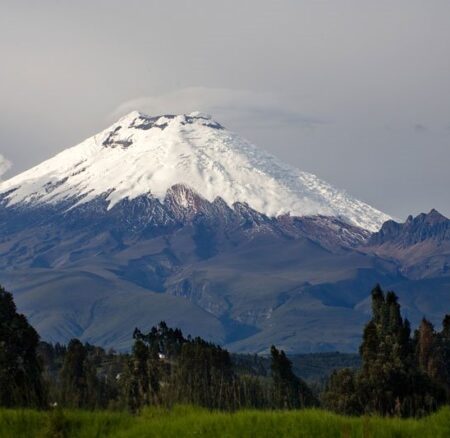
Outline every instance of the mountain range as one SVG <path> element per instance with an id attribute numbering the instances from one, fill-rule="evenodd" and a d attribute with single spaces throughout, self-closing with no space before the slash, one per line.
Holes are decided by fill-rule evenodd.
<path id="1" fill-rule="evenodd" d="M 73 336 L 102 346 L 128 350 L 134 326 L 145 330 L 161 320 L 239 352 L 266 352 L 272 343 L 290 352 L 329 351 L 355 351 L 360 341 L 361 328 L 369 314 L 369 292 L 376 282 L 397 292 L 406 315 L 414 324 L 425 315 L 437 325 L 450 304 L 450 220 L 433 210 L 401 223 L 311 174 L 297 170 L 239 137 L 205 114 L 149 116 L 133 111 L 105 130 L 29 170 L 0 183 L 0 281 L 14 293 L 17 304 L 45 340 L 64 343 Z"/>

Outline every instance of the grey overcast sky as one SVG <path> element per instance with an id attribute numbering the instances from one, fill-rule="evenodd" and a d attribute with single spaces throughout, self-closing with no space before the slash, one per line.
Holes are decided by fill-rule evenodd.
<path id="1" fill-rule="evenodd" d="M 0 178 L 8 178 L 97 132 L 131 109 L 138 109 L 148 113 L 175 113 L 199 110 L 210 113 L 221 123 L 302 170 L 309 171 L 397 218 L 436 208 L 450 217 L 450 2 L 446 0 L 309 0 L 198 0 L 122 1 L 0 0 L 0 155 Z"/>

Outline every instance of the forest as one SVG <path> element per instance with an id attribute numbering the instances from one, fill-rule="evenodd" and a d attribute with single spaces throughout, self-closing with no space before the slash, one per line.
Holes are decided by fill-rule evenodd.
<path id="1" fill-rule="evenodd" d="M 271 345 L 269 356 L 231 354 L 219 346 L 197 337 L 193 338 L 161 322 L 145 334 L 136 328 L 132 334 L 134 343 L 131 353 L 121 353 L 84 343 L 74 338 L 66 345 L 44 343 L 24 315 L 18 313 L 11 293 L 0 287 L 0 406 L 9 409 L 26 408 L 54 412 L 63 410 L 104 411 L 139 415 L 149 409 L 175 410 L 179 406 L 193 406 L 210 411 L 235 413 L 246 410 L 289 411 L 318 408 L 348 416 L 378 416 L 396 418 L 423 418 L 450 402 L 450 315 L 445 315 L 441 330 L 437 331 L 425 318 L 414 332 L 408 320 L 403 318 L 397 297 L 393 291 L 384 292 L 378 284 L 372 291 L 372 316 L 364 328 L 357 366 L 347 358 L 343 362 L 352 366 L 335 369 L 326 381 L 311 385 L 295 374 L 292 360 L 280 349 Z"/>

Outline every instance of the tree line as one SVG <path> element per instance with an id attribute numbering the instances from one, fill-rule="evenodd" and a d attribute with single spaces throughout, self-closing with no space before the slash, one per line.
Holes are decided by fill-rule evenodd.
<path id="1" fill-rule="evenodd" d="M 163 321 L 145 334 L 136 329 L 133 334 L 134 344 L 130 354 L 121 354 L 72 339 L 67 346 L 58 344 L 54 345 L 39 341 L 39 336 L 23 315 L 18 314 L 11 294 L 0 287 L 0 405 L 8 407 L 22 406 L 44 408 L 54 405 L 73 408 L 94 409 L 127 409 L 135 413 L 147 405 L 170 406 L 181 403 L 197 405 L 213 409 L 234 410 L 246 407 L 290 409 L 318 405 L 318 400 L 306 384 L 293 373 L 291 362 L 284 353 L 273 346 L 271 350 L 271 373 L 239 372 L 228 351 L 199 337 L 184 336 L 180 329 L 168 327 Z"/>
<path id="2" fill-rule="evenodd" d="M 73 339 L 66 345 L 39 342 L 39 336 L 23 315 L 18 313 L 11 294 L 0 287 L 0 405 L 9 407 L 22 406 L 45 408 L 54 405 L 65 407 L 89 409 L 126 409 L 136 413 L 148 405 L 170 406 L 181 403 L 197 405 L 212 409 L 233 410 L 244 408 L 271 409 L 295 409 L 320 405 L 335 412 L 356 415 L 375 413 L 390 416 L 422 416 L 450 401 L 450 314 L 444 318 L 442 331 L 436 332 L 431 323 L 424 319 L 412 335 L 409 322 L 402 318 L 397 298 L 394 292 L 385 292 L 377 285 L 372 292 L 372 317 L 365 327 L 360 352 L 362 364 L 359 370 L 344 368 L 333 372 L 321 394 L 314 391 L 293 372 L 292 363 L 283 351 L 272 346 L 270 350 L 270 370 L 265 369 L 257 355 L 249 357 L 230 355 L 228 351 L 199 337 L 185 336 L 180 329 L 168 327 L 163 321 L 145 334 L 136 328 L 133 334 L 133 346 L 130 353 L 122 354 Z"/>
<path id="3" fill-rule="evenodd" d="M 444 317 L 442 331 L 436 332 L 432 324 L 424 318 L 412 335 L 409 321 L 402 318 L 397 296 L 391 291 L 385 293 L 378 284 L 372 291 L 372 317 L 365 327 L 359 352 L 362 360 L 362 366 L 360 370 L 342 369 L 332 373 L 322 398 L 324 406 L 339 413 L 358 415 L 366 413 L 376 413 L 382 415 L 393 415 L 405 417 L 414 416 L 421 416 L 436 410 L 441 405 L 450 402 L 450 314 Z"/>

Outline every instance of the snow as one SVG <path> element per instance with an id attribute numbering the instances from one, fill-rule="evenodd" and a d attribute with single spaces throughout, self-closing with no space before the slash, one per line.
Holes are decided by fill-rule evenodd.
<path id="1" fill-rule="evenodd" d="M 373 231 L 378 230 L 389 216 L 356 199 L 309 173 L 293 168 L 221 126 L 208 115 L 197 112 L 186 115 L 152 117 L 133 111 L 102 132 L 34 167 L 0 184 L 0 194 L 8 192 L 6 199 L 9 206 L 21 203 L 55 203 L 70 199 L 77 200 L 78 204 L 86 202 L 108 192 L 109 209 L 125 197 L 131 199 L 148 194 L 163 200 L 168 189 L 176 184 L 184 184 L 211 202 L 219 196 L 231 206 L 236 202 L 245 202 L 254 209 L 269 216 L 276 216 L 289 213 L 298 216 L 319 214 L 339 217 L 349 223 Z"/>

